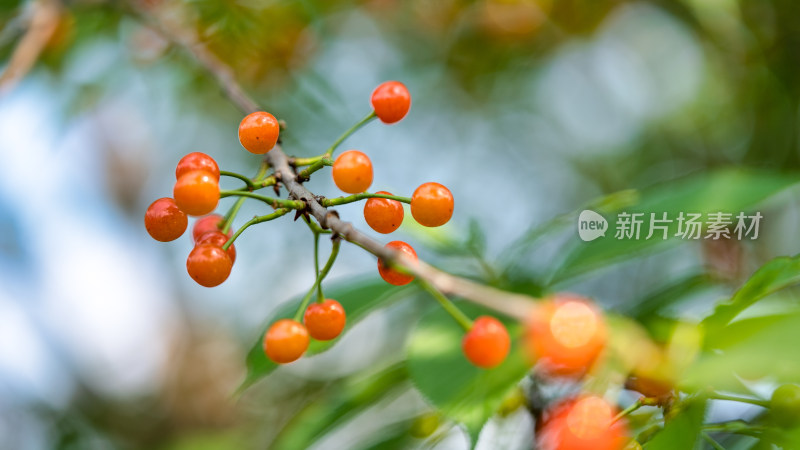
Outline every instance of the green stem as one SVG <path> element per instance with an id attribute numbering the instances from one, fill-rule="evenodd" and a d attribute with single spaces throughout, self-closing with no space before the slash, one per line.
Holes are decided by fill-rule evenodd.
<path id="1" fill-rule="evenodd" d="M 223 233 L 227 234 L 231 227 L 233 222 L 246 198 L 247 197 L 242 196 L 232 206 L 225 215 L 222 229 Z M 262 160 L 258 172 L 252 180 L 246 180 L 247 186 L 239 190 L 246 191 L 252 190 L 255 185 L 254 183 L 258 183 L 263 182 L 267 171 L 269 169 L 269 165 L 266 160 Z M 224 172 L 228 174 L 233 172 Z M 237 178 L 239 174 L 235 174 Z M 272 177 L 274 182 L 274 177 Z"/>
<path id="2" fill-rule="evenodd" d="M 239 197 L 232 207 L 225 216 L 223 224 L 221 230 L 223 234 L 227 234 L 231 228 L 233 220 L 234 220 L 246 198 L 247 197 Z"/>
<path id="3" fill-rule="evenodd" d="M 299 167 L 308 166 L 324 158 L 324 156 L 314 156 L 316 157 L 299 158 L 295 157 L 290 161 L 294 167 Z"/>
<path id="4" fill-rule="evenodd" d="M 301 181 L 307 181 L 312 174 L 324 167 L 333 165 L 332 155 L 341 143 L 359 129 L 377 117 L 373 110 L 366 116 L 342 134 L 322 155 L 306 158 L 294 158 L 292 161 L 295 166 L 309 166 L 297 174 L 297 179 Z"/>
<path id="5" fill-rule="evenodd" d="M 612 421 L 613 424 L 618 421 L 624 417 L 634 412 L 646 404 L 643 398 L 639 398 L 631 405 L 626 408 L 616 415 Z"/>
<path id="6" fill-rule="evenodd" d="M 234 172 L 226 171 L 220 171 L 220 176 L 226 176 L 236 178 L 245 182 L 246 185 L 249 190 L 255 190 L 255 185 L 251 179 L 243 175 Z"/>
<path id="7" fill-rule="evenodd" d="M 222 247 L 223 250 L 227 250 L 244 230 L 251 226 L 255 224 L 273 220 L 286 214 L 292 210 L 288 208 L 281 208 L 283 209 L 278 209 L 272 213 L 267 215 L 255 217 L 244 224 L 243 224 L 241 228 L 235 232 Z"/>
<path id="8" fill-rule="evenodd" d="M 319 275 L 319 241 L 320 233 L 314 233 L 314 269 L 315 277 Z M 320 303 L 324 302 L 324 296 L 322 290 L 321 283 L 317 283 L 317 302 Z"/>
<path id="9" fill-rule="evenodd" d="M 735 420 L 733 421 L 708 424 L 703 425 L 702 430 L 708 432 L 725 432 L 759 437 L 760 433 L 766 430 L 764 426 L 752 425 L 741 420 Z"/>
<path id="10" fill-rule="evenodd" d="M 321 204 L 326 207 L 341 205 L 351 203 L 370 198 L 384 198 L 399 201 L 405 203 L 410 204 L 411 200 L 409 197 L 405 197 L 392 195 L 372 193 L 360 193 L 344 197 L 330 198 L 323 199 Z"/>
<path id="11" fill-rule="evenodd" d="M 314 284 L 302 300 L 294 317 L 294 321 L 300 321 L 311 299 L 332 267 L 337 257 L 341 241 L 338 237 L 334 237 L 332 249 L 328 260 L 322 270 L 318 273 Z"/>
<path id="12" fill-rule="evenodd" d="M 444 295 L 428 283 L 422 280 L 418 280 L 421 286 L 436 299 L 446 312 L 452 316 L 462 327 L 466 331 L 471 330 L 473 324 L 472 320 L 468 317 L 450 300 Z"/>
<path id="13" fill-rule="evenodd" d="M 329 166 L 333 165 L 333 160 L 328 157 L 323 157 L 317 161 L 307 167 L 303 170 L 297 174 L 297 179 L 303 181 L 310 179 L 311 174 L 319 170 L 325 166 Z"/>
<path id="14" fill-rule="evenodd" d="M 262 160 L 261 165 L 260 163 L 259 169 L 254 179 L 256 181 L 262 180 L 266 174 L 269 168 L 269 164 L 266 160 Z"/>
<path id="15" fill-rule="evenodd" d="M 705 432 L 701 432 L 701 436 L 716 450 L 724 450 L 726 449 L 715 440 L 707 433 Z"/>
<path id="16" fill-rule="evenodd" d="M 328 148 L 324 154 L 324 156 L 330 158 L 333 154 L 336 149 L 343 141 L 362 127 L 377 117 L 374 111 L 371 111 L 370 113 L 346 131 Z"/>
<path id="17" fill-rule="evenodd" d="M 707 398 L 718 400 L 732 401 L 750 404 L 757 405 L 765 408 L 769 408 L 770 402 L 766 400 L 763 400 L 737 396 L 718 393 L 713 393 Z"/>
<path id="18" fill-rule="evenodd" d="M 220 197 L 225 198 L 231 196 L 237 196 L 248 197 L 263 201 L 264 202 L 275 208 L 281 207 L 293 209 L 301 209 L 306 207 L 305 202 L 297 200 L 289 200 L 273 198 L 250 192 L 242 191 L 233 191 L 227 190 L 225 191 L 220 191 Z"/>

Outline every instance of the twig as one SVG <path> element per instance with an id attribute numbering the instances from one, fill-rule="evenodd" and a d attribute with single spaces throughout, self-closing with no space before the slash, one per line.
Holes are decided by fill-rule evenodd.
<path id="1" fill-rule="evenodd" d="M 58 0 L 38 0 L 32 4 L 33 11 L 31 15 L 29 27 L 17 44 L 4 71 L 0 76 L 0 95 L 10 92 L 16 85 L 32 68 L 55 31 L 59 23 L 61 15 L 61 6 Z"/>
<path id="2" fill-rule="evenodd" d="M 528 317 L 534 297 L 504 291 L 449 274 L 421 261 L 413 261 L 403 254 L 392 249 L 388 249 L 378 242 L 373 240 L 354 228 L 352 224 L 341 220 L 336 212 L 330 211 L 320 204 L 316 196 L 297 180 L 297 174 L 289 163 L 289 157 L 282 151 L 280 144 L 276 146 L 264 156 L 277 176 L 281 179 L 291 198 L 305 202 L 307 211 L 314 216 L 321 226 L 331 230 L 346 240 L 359 246 L 383 260 L 401 265 L 410 273 L 427 282 L 443 294 L 463 298 L 511 317 L 522 320 Z M 166 24 L 160 16 L 151 14 L 133 5 L 141 16 L 167 39 L 181 46 L 195 58 L 216 80 L 229 100 L 245 114 L 260 110 L 255 102 L 244 91 L 235 79 L 230 69 L 190 33 L 183 32 L 171 24 Z"/>

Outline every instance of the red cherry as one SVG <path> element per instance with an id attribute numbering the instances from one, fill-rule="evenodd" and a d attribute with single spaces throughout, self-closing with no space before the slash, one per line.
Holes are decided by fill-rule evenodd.
<path id="1" fill-rule="evenodd" d="M 403 273 L 393 269 L 384 264 L 382 259 L 378 259 L 378 268 L 380 276 L 388 283 L 393 285 L 400 286 L 405 285 L 413 281 L 414 276 Z M 417 260 L 417 255 L 413 248 L 408 244 L 402 241 L 392 241 L 385 245 L 385 247 L 400 251 L 404 253 L 415 261 Z"/>
<path id="2" fill-rule="evenodd" d="M 196 242 L 204 234 L 211 231 L 221 231 L 221 226 L 224 220 L 222 216 L 214 214 L 198 218 L 193 225 L 192 234 L 193 241 Z M 232 236 L 234 231 L 230 229 L 227 234 L 228 238 Z"/>
<path id="3" fill-rule="evenodd" d="M 225 281 L 230 274 L 232 267 L 232 263 L 230 258 L 227 253 L 217 246 L 209 244 L 196 245 L 187 258 L 187 270 L 190 276 L 200 285 L 206 287 L 213 287 L 218 285 Z"/>
<path id="4" fill-rule="evenodd" d="M 195 245 L 208 244 L 213 245 L 221 248 L 227 241 L 230 238 L 218 230 L 213 230 L 203 234 L 197 241 Z M 235 263 L 236 257 L 236 252 L 235 245 L 231 243 L 226 252 L 231 260 L 231 264 Z"/>
<path id="5" fill-rule="evenodd" d="M 561 402 L 546 412 L 544 421 L 541 429 L 537 434 L 537 448 L 544 450 L 622 450 L 628 442 L 625 419 L 613 422 L 616 413 L 615 408 L 600 397 L 590 395 Z"/>
<path id="6" fill-rule="evenodd" d="M 194 152 L 186 155 L 178 162 L 176 169 L 176 180 L 186 173 L 195 170 L 205 170 L 212 174 L 218 182 L 220 178 L 220 171 L 218 165 L 214 159 L 204 153 L 198 152 Z"/>
<path id="7" fill-rule="evenodd" d="M 404 118 L 410 109 L 411 101 L 411 96 L 406 86 L 399 82 L 395 81 L 388 81 L 379 85 L 373 92 L 371 98 L 371 103 L 378 118 L 383 122 L 389 124 L 397 122 Z"/>
<path id="8" fill-rule="evenodd" d="M 162 198 L 153 202 L 148 208 L 145 214 L 144 221 L 146 229 L 151 236 L 157 241 L 166 242 L 174 240 L 181 236 L 185 231 L 188 224 L 188 220 L 186 214 L 178 207 L 173 199 L 169 198 Z"/>

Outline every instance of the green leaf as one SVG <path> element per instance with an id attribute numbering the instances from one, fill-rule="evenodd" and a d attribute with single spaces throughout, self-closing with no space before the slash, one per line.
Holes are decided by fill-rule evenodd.
<path id="1" fill-rule="evenodd" d="M 711 336 L 732 320 L 741 312 L 759 300 L 781 289 L 800 283 L 800 256 L 793 257 L 779 257 L 768 262 L 756 271 L 750 278 L 736 293 L 729 301 L 719 304 L 711 315 L 702 322 Z"/>
<path id="2" fill-rule="evenodd" d="M 674 237 L 677 227 L 676 217 L 679 212 L 692 213 L 729 212 L 734 214 L 747 211 L 764 200 L 797 182 L 798 176 L 742 169 L 726 169 L 707 173 L 697 174 L 681 179 L 660 184 L 640 191 L 640 201 L 624 211 L 630 213 L 645 213 L 646 220 L 642 227 L 642 234 L 639 239 L 616 239 L 612 232 L 615 220 L 609 216 L 609 231 L 606 236 L 590 242 L 579 242 L 577 237 L 573 248 L 551 277 L 552 283 L 557 283 L 595 269 L 608 266 L 612 261 L 629 260 L 631 256 L 681 241 Z M 645 239 L 649 230 L 645 226 L 648 222 L 650 213 L 665 213 L 672 221 L 669 228 L 669 239 L 665 240 L 658 233 L 650 239 Z"/>
<path id="3" fill-rule="evenodd" d="M 744 319 L 735 322 L 706 338 L 707 347 L 714 349 L 701 355 L 689 368 L 683 378 L 681 385 L 688 389 L 712 386 L 716 389 L 737 390 L 741 387 L 740 378 L 752 380 L 769 376 L 777 381 L 796 382 L 800 377 L 800 348 L 797 344 L 800 340 L 800 312 L 782 315 Z"/>
<path id="4" fill-rule="evenodd" d="M 485 422 L 498 410 L 504 399 L 526 375 L 529 367 L 519 348 L 514 344 L 507 359 L 498 367 L 487 370 L 477 368 L 467 361 L 462 352 L 460 345 L 465 331 L 443 310 L 438 307 L 423 317 L 411 336 L 408 348 L 408 366 L 411 379 L 420 392 L 445 416 L 465 426 L 474 444 Z M 473 318 L 487 312 L 472 305 L 460 305 L 465 313 Z M 505 322 L 514 343 L 518 342 L 521 331 L 519 326 L 510 322 Z"/>
<path id="5" fill-rule="evenodd" d="M 362 279 L 344 282 L 331 288 L 326 288 L 326 297 L 335 299 L 342 304 L 347 314 L 347 324 L 342 334 L 344 334 L 361 319 L 374 310 L 406 296 L 413 291 L 414 287 L 404 287 L 400 288 L 390 285 L 379 279 L 371 279 L 366 281 Z M 275 370 L 279 365 L 268 359 L 264 353 L 262 344 L 263 336 L 270 324 L 279 319 L 293 317 L 300 300 L 296 298 L 282 306 L 272 315 L 268 319 L 266 324 L 262 329 L 246 358 L 247 374 L 244 381 L 237 391 L 241 392 L 263 377 Z M 305 355 L 312 355 L 324 352 L 339 340 L 330 341 L 312 341 Z"/>
<path id="6" fill-rule="evenodd" d="M 696 399 L 681 406 L 681 410 L 671 420 L 667 422 L 664 428 L 656 434 L 654 438 L 646 443 L 643 448 L 647 450 L 663 450 L 690 449 L 694 448 L 699 436 L 705 415 L 706 403 L 704 399 Z"/>

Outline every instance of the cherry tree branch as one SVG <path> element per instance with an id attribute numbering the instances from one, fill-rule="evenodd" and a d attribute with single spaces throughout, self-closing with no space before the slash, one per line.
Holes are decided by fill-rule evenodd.
<path id="1" fill-rule="evenodd" d="M 61 6 L 59 0 L 37 0 L 31 4 L 32 11 L 27 30 L 17 44 L 4 70 L 0 76 L 0 95 L 10 92 L 14 87 L 30 70 L 34 66 L 40 55 L 58 27 L 61 15 Z"/>
<path id="2" fill-rule="evenodd" d="M 265 155 L 265 159 L 289 193 L 289 197 L 306 203 L 306 211 L 316 219 L 322 227 L 331 230 L 346 240 L 361 247 L 370 253 L 386 261 L 398 264 L 415 276 L 431 285 L 444 294 L 462 298 L 520 320 L 525 320 L 535 299 L 529 296 L 504 291 L 444 272 L 420 260 L 414 261 L 400 252 L 387 248 L 356 229 L 351 223 L 341 220 L 337 212 L 326 208 L 318 200 L 298 179 L 296 172 L 290 164 L 290 159 L 283 151 L 280 145 L 276 145 L 272 150 Z M 194 57 L 197 62 L 216 79 L 226 97 L 245 114 L 261 110 L 238 83 L 229 67 L 216 56 L 191 33 L 184 32 L 173 24 L 167 23 L 155 12 L 147 11 L 137 8 L 138 13 L 165 38 L 181 47 Z"/>

